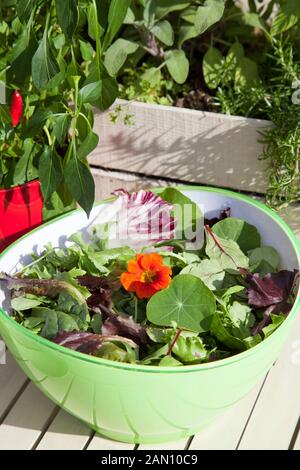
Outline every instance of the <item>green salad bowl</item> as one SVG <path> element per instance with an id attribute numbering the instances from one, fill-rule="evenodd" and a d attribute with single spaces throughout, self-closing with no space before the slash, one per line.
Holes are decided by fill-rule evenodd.
<path id="1" fill-rule="evenodd" d="M 9 316 L 10 303 L 9 294 L 0 290 L 0 333 L 14 358 L 30 379 L 54 402 L 101 434 L 111 439 L 132 443 L 155 443 L 184 438 L 200 431 L 236 402 L 246 395 L 264 376 L 277 358 L 294 322 L 296 315 L 300 313 L 300 299 L 299 290 L 292 311 L 280 327 L 269 337 L 253 348 L 229 358 L 205 364 L 179 367 L 158 367 L 119 363 L 82 354 L 60 346 L 34 334 L 18 324 Z M 256 226 L 261 235 L 263 244 L 273 246 L 281 256 L 281 269 L 300 269 L 300 249 L 299 242 L 291 230 L 278 215 L 261 204 L 245 196 L 221 189 L 185 186 L 177 188 L 205 209 L 206 215 L 214 217 L 222 207 L 230 207 L 232 216 L 239 217 Z M 83 211 L 75 211 L 50 222 L 31 232 L 6 249 L 0 256 L 0 270 L 13 274 L 30 261 L 30 252 L 41 253 L 45 244 L 50 241 L 55 246 L 64 244 L 69 235 L 92 224 L 95 217 L 100 216 L 103 221 L 109 216 L 109 200 L 95 206 L 88 221 Z"/>

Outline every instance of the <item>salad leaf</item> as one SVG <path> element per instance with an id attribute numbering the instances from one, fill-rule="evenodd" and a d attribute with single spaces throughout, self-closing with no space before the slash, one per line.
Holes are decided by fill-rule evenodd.
<path id="1" fill-rule="evenodd" d="M 216 290 L 222 287 L 226 272 L 225 271 L 217 259 L 207 259 L 197 263 L 191 264 L 187 266 L 181 270 L 180 274 L 191 274 L 197 277 L 199 277 L 210 290 Z"/>
<path id="2" fill-rule="evenodd" d="M 179 328 L 184 328 L 198 332 L 204 332 L 209 330 L 212 317 L 216 307 L 215 297 L 212 293 L 199 278 L 189 274 L 182 274 L 174 277 L 170 285 L 167 289 L 161 291 L 152 296 L 147 305 L 147 317 L 150 322 L 156 325 L 165 326 L 171 326 L 175 320 Z"/>
<path id="3" fill-rule="evenodd" d="M 183 363 L 188 364 L 197 364 L 208 360 L 210 352 L 206 350 L 205 346 L 202 340 L 199 336 L 186 336 L 180 335 L 177 340 L 172 349 L 172 353 Z"/>
<path id="4" fill-rule="evenodd" d="M 205 229 L 206 237 L 206 246 L 205 250 L 208 257 L 212 260 L 216 260 L 220 265 L 224 269 L 234 269 L 243 268 L 247 269 L 249 265 L 249 260 L 241 250 L 236 242 L 232 240 L 229 240 L 218 237 L 207 225 Z"/>
<path id="5" fill-rule="evenodd" d="M 277 315 L 271 314 L 271 323 L 263 328 L 262 331 L 265 338 L 266 338 L 272 334 L 283 322 L 285 320 L 285 316 L 283 315 Z"/>
<path id="6" fill-rule="evenodd" d="M 42 304 L 44 300 L 40 300 L 29 298 L 26 296 L 18 296 L 20 297 L 16 297 L 11 300 L 11 306 L 14 310 L 19 311 L 28 310 L 32 308 L 36 307 Z"/>
<path id="7" fill-rule="evenodd" d="M 278 268 L 280 262 L 280 258 L 277 251 L 273 247 L 267 246 L 262 246 L 264 247 L 257 248 L 249 252 L 249 257 L 250 271 L 252 272 L 259 273 L 262 277 L 271 272 L 275 272 Z"/>
<path id="8" fill-rule="evenodd" d="M 248 285 L 248 298 L 249 304 L 257 308 L 266 307 L 286 301 L 292 293 L 297 274 L 297 270 L 291 271 L 283 270 L 276 273 L 270 273 L 263 277 L 258 274 L 248 274 L 246 281 Z"/>
<path id="9" fill-rule="evenodd" d="M 137 344 L 145 344 L 147 341 L 147 336 L 145 327 L 135 322 L 131 316 L 125 315 L 119 315 L 109 314 L 108 318 L 104 322 L 102 328 L 102 335 L 117 335 L 132 339 Z"/>
<path id="10" fill-rule="evenodd" d="M 238 218 L 229 217 L 219 222 L 213 226 L 212 230 L 218 237 L 226 240 L 230 240 L 235 241 L 243 252 L 245 255 L 250 250 L 260 247 L 261 243 L 260 235 L 256 227 Z"/>

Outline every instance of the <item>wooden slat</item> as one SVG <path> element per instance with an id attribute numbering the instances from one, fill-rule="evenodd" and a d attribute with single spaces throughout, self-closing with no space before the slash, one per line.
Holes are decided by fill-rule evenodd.
<path id="1" fill-rule="evenodd" d="M 191 182 L 195 182 L 250 191 L 265 192 L 267 181 L 264 170 L 265 162 L 258 159 L 263 147 L 259 140 L 258 131 L 270 126 L 270 122 L 191 110 L 140 103 L 131 103 L 126 110 L 133 115 L 133 125 L 127 127 L 120 118 L 117 124 L 112 123 L 109 116 L 110 112 L 95 115 L 95 130 L 100 136 L 100 144 L 91 155 L 90 160 L 93 164 L 110 169 L 121 170 Z"/>
<path id="2" fill-rule="evenodd" d="M 238 449 L 255 449 L 259 450 L 272 449 L 280 450 L 288 449 L 300 415 L 300 343 L 299 339 L 300 323 L 300 315 L 298 315 L 288 342 L 282 354 L 270 372 L 245 431 Z"/>
<path id="3" fill-rule="evenodd" d="M 31 449 L 50 419 L 56 407 L 51 401 L 47 398 L 31 383 L 22 394 L 10 412 L 0 426 L 0 450 L 26 450 Z"/>
<path id="4" fill-rule="evenodd" d="M 7 361 L 5 365 L 0 365 L 0 424 L 2 420 L 8 409 L 12 404 L 15 398 L 26 382 L 26 377 L 14 360 L 11 356 L 9 352 L 7 352 L 6 357 L 6 361 Z"/>
<path id="5" fill-rule="evenodd" d="M 159 444 L 141 444 L 138 448 L 138 450 L 182 450 L 186 449 L 188 444 L 189 444 L 190 438 L 185 438 L 187 439 L 182 439 L 177 441 L 173 441 Z"/>
<path id="6" fill-rule="evenodd" d="M 60 411 L 53 421 L 36 448 L 38 450 L 79 450 L 83 449 L 88 441 L 92 431 L 89 427 L 74 417 L 62 410 Z"/>
<path id="7" fill-rule="evenodd" d="M 111 440 L 99 435 L 100 434 L 96 434 L 91 441 L 87 448 L 87 450 L 134 450 L 135 446 L 134 444 L 129 444 Z"/>
<path id="8" fill-rule="evenodd" d="M 158 179 L 160 180 L 144 177 L 138 177 L 132 174 L 128 174 L 120 172 L 116 172 L 106 171 L 101 169 L 97 169 L 93 168 L 92 173 L 94 177 L 96 188 L 96 200 L 99 201 L 106 198 L 110 197 L 112 192 L 117 189 L 123 188 L 128 191 L 136 191 L 140 189 L 145 189 L 168 185 L 169 183 L 162 179 Z"/>
<path id="9" fill-rule="evenodd" d="M 245 427 L 248 418 L 255 404 L 258 395 L 263 385 L 262 381 L 245 397 L 240 401 L 234 405 L 222 416 L 201 432 L 195 435 L 189 447 L 190 450 L 235 450 L 239 442 L 242 433 Z"/>

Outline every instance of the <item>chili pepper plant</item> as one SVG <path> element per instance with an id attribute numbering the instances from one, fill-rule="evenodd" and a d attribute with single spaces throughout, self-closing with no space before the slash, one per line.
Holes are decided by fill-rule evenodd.
<path id="1" fill-rule="evenodd" d="M 99 2 L 95 0 L 2 0 L 0 6 L 0 79 L 6 87 L 6 103 L 0 105 L 0 188 L 9 188 L 39 178 L 44 202 L 44 219 L 73 207 L 76 202 L 89 214 L 94 201 L 94 181 L 86 158 L 98 144 L 99 138 L 93 131 L 93 108 L 105 110 L 112 104 L 117 96 L 117 82 L 108 73 L 103 62 L 103 56 L 121 27 L 131 0 L 116 0 Z"/>

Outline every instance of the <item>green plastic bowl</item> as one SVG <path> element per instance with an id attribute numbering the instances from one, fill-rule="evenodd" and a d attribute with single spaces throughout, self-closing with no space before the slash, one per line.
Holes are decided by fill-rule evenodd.
<path id="1" fill-rule="evenodd" d="M 14 358 L 32 381 L 53 401 L 100 433 L 112 439 L 133 443 L 154 443 L 184 438 L 198 432 L 246 394 L 260 381 L 277 358 L 293 324 L 296 315 L 299 311 L 300 298 L 299 292 L 294 306 L 286 321 L 267 339 L 252 349 L 229 358 L 212 363 L 174 368 L 167 367 L 163 368 L 117 363 L 85 355 L 62 347 L 35 335 L 12 320 L 6 312 L 9 301 L 2 290 L 0 294 L 0 332 Z M 300 252 L 299 243 L 292 231 L 278 215 L 261 204 L 245 196 L 228 191 L 213 188 L 184 186 L 178 188 L 205 208 L 206 214 L 213 215 L 220 207 L 229 206 L 233 216 L 240 217 L 256 225 L 262 236 L 263 243 L 273 246 L 282 256 L 282 268 L 292 269 L 300 267 Z M 13 273 L 30 260 L 26 255 L 34 251 L 41 252 L 45 243 L 63 244 L 67 236 L 79 229 L 83 229 L 100 213 L 105 218 L 109 212 L 109 200 L 93 208 L 89 223 L 83 211 L 76 211 L 36 229 L 6 249 L 0 257 L 0 271 Z"/>

